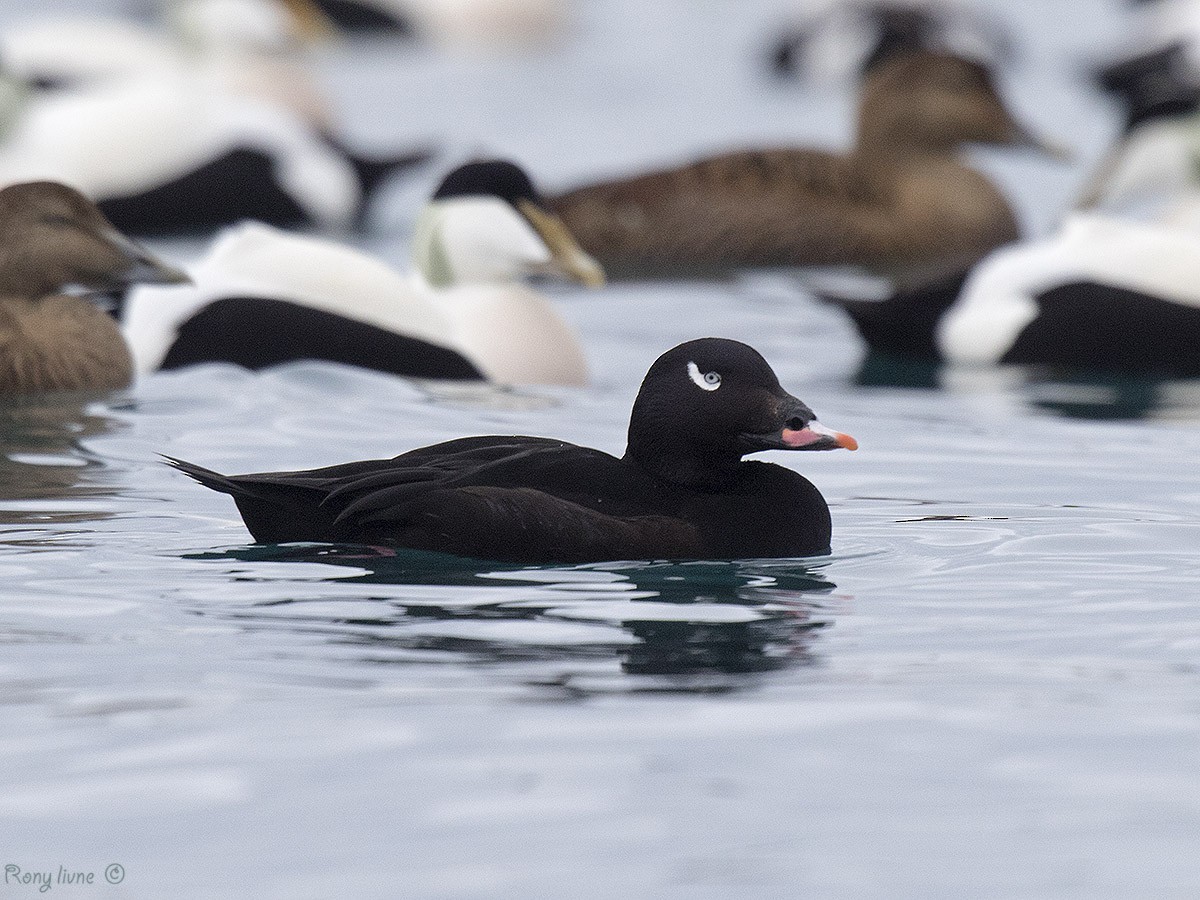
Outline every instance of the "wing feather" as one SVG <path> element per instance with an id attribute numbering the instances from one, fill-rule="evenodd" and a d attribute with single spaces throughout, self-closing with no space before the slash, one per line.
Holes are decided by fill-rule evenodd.
<path id="1" fill-rule="evenodd" d="M 344 510 L 338 528 L 392 535 L 392 540 L 406 546 L 498 560 L 557 562 L 633 558 L 688 558 L 699 554 L 702 544 L 698 531 L 683 520 L 659 515 L 613 516 L 535 489 L 474 486 L 423 493 L 415 497 L 404 497 L 395 505 L 388 505 L 379 498 L 370 506 Z"/>

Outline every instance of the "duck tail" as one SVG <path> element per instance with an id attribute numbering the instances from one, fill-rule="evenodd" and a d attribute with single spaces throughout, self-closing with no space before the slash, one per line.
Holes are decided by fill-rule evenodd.
<path id="1" fill-rule="evenodd" d="M 365 200 L 369 199 L 377 188 L 389 178 L 405 170 L 423 164 L 433 158 L 437 151 L 429 147 L 421 147 L 402 154 L 380 158 L 363 156 L 346 151 L 346 157 L 357 175 Z"/>
<path id="2" fill-rule="evenodd" d="M 360 226 L 366 209 L 375 191 L 388 179 L 406 170 L 426 163 L 436 155 L 439 150 L 431 146 L 420 146 L 402 153 L 386 156 L 367 156 L 354 151 L 338 136 L 326 131 L 322 133 L 323 141 L 347 161 L 355 173 L 362 195 L 359 211 Z"/>
<path id="3" fill-rule="evenodd" d="M 934 360 L 940 357 L 936 336 L 939 321 L 955 302 L 963 288 L 969 273 L 963 272 L 924 287 L 902 290 L 883 300 L 866 300 L 850 298 L 825 290 L 817 294 L 820 300 L 840 307 L 849 315 L 863 338 L 873 351 L 887 355 Z"/>
<path id="4" fill-rule="evenodd" d="M 163 460 L 170 466 L 190 477 L 202 485 L 216 491 L 236 496 L 241 491 L 233 479 L 220 473 L 183 460 L 164 455 L 162 455 Z"/>

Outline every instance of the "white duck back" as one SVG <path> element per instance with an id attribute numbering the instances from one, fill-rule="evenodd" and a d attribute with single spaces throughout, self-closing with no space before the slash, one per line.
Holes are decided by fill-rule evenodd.
<path id="1" fill-rule="evenodd" d="M 1152 219 L 1164 219 L 1180 215 L 1181 207 L 1200 203 L 1200 170 L 1196 162 L 1200 155 L 1200 114 L 1190 114 L 1145 122 L 1120 139 L 1086 189 L 1083 204 L 1090 209 Z"/>
<path id="2" fill-rule="evenodd" d="M 187 0 L 171 4 L 165 24 L 155 25 L 93 15 L 68 14 L 48 15 L 7 25 L 0 35 L 0 55 L 7 71 L 24 78 L 45 78 L 66 83 L 104 79 L 156 71 L 205 56 L 245 56 L 281 53 L 299 41 L 297 22 L 277 0 Z"/>
<path id="3" fill-rule="evenodd" d="M 274 159 L 279 182 L 316 220 L 336 228 L 350 223 L 362 193 L 352 167 L 300 121 L 278 106 L 229 93 L 198 72 L 129 79 L 31 101 L 0 149 L 0 184 L 39 179 L 63 181 L 98 199 L 136 194 L 180 177 L 238 147 L 260 150 Z"/>
<path id="4" fill-rule="evenodd" d="M 586 359 L 575 335 L 546 298 L 521 284 L 468 284 L 432 289 L 419 274 L 405 275 L 366 253 L 322 239 L 287 232 L 257 223 L 247 223 L 224 231 L 204 258 L 189 270 L 194 286 L 172 291 L 142 287 L 131 293 L 123 314 L 123 327 L 140 374 L 152 371 L 162 363 L 182 323 L 209 303 L 225 297 L 256 297 L 287 300 L 459 351 L 492 380 L 515 384 L 581 384 L 587 380 Z"/>
<path id="5" fill-rule="evenodd" d="M 9 25 L 0 36 L 0 50 L 7 70 L 21 78 L 42 78 L 69 83 L 110 78 L 167 67 L 178 63 L 181 47 L 157 31 L 131 22 L 90 17 L 56 17 Z"/>
<path id="6" fill-rule="evenodd" d="M 162 362 L 182 322 L 213 300 L 230 297 L 260 297 L 290 301 L 455 349 L 451 317 L 439 310 L 427 288 L 366 253 L 323 239 L 288 232 L 258 223 L 246 223 L 223 231 L 204 258 L 188 270 L 194 282 L 191 288 L 172 292 L 152 288 L 136 289 L 130 296 L 123 314 L 124 328 L 140 372 L 152 371 Z"/>
<path id="7" fill-rule="evenodd" d="M 359 0 L 366 6 L 374 7 L 400 20 L 412 22 L 421 36 L 447 47 L 480 48 L 533 45 L 554 38 L 562 31 L 567 19 L 567 0 Z"/>

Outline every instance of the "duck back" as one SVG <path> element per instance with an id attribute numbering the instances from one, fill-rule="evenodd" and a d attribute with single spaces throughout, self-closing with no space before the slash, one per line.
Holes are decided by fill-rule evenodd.
<path id="1" fill-rule="evenodd" d="M 987 179 L 949 157 L 898 161 L 862 155 L 843 156 L 815 150 L 780 149 L 726 154 L 679 168 L 570 191 L 552 203 L 583 247 L 614 277 L 671 277 L 725 273 L 743 267 L 857 265 L 911 284 L 932 280 L 969 266 L 993 248 L 1017 238 L 1017 225 L 1004 198 Z"/>

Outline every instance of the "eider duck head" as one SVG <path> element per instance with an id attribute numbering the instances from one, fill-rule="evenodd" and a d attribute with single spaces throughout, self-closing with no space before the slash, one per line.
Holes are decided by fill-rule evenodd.
<path id="1" fill-rule="evenodd" d="M 83 296 L 119 293 L 133 283 L 175 284 L 188 281 L 186 274 L 163 263 L 115 230 L 94 205 L 73 189 L 52 181 L 15 184 L 0 190 L 0 396 L 55 391 L 107 390 L 126 386 L 133 378 L 133 363 L 116 321 Z"/>
<path id="2" fill-rule="evenodd" d="M 35 299 L 70 287 L 88 292 L 118 291 L 136 283 L 177 284 L 189 281 L 187 274 L 160 261 L 142 247 L 116 230 L 93 203 L 76 190 L 58 182 L 38 181 L 11 185 L 0 191 L 0 296 Z"/>
<path id="3" fill-rule="evenodd" d="M 1096 71 L 1097 84 L 1105 91 L 1118 98 L 1124 105 L 1126 119 L 1124 129 L 1127 133 L 1143 123 L 1155 120 L 1193 114 L 1200 108 L 1200 88 L 1185 44 L 1176 42 L 1154 50 L 1124 59 Z"/>
<path id="4" fill-rule="evenodd" d="M 820 425 L 812 409 L 783 389 L 771 367 L 756 350 L 735 340 L 706 338 L 686 342 L 661 355 L 646 374 L 632 409 L 626 457 L 663 481 L 695 488 L 719 488 L 736 479 L 742 456 L 764 450 L 800 450 L 857 449 L 853 438 Z"/>
<path id="5" fill-rule="evenodd" d="M 555 274 L 596 288 L 604 283 L 604 273 L 598 263 L 582 250 L 559 217 L 551 211 L 521 167 L 507 161 L 491 160 L 468 163 L 448 173 L 417 221 L 413 250 L 415 266 L 430 286 L 443 287 L 467 283 L 504 284 L 535 274 Z"/>
<path id="6" fill-rule="evenodd" d="M 983 64 L 963 56 L 928 50 L 893 53 L 871 68 L 864 82 L 859 109 L 858 140 L 860 150 L 905 155 L 916 153 L 948 154 L 967 143 L 1030 146 L 1054 156 L 1063 156 L 1063 151 L 1038 139 L 1014 118 L 999 94 L 990 70 Z"/>

